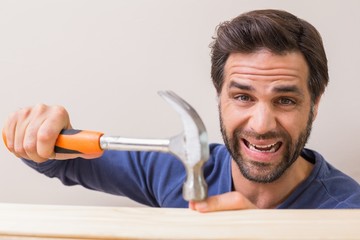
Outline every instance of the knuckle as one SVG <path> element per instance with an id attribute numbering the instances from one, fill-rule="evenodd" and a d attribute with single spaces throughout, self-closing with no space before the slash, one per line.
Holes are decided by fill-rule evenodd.
<path id="1" fill-rule="evenodd" d="M 37 138 L 40 143 L 46 143 L 52 140 L 53 136 L 53 134 L 51 130 L 52 129 L 46 128 L 47 129 L 42 128 L 41 131 L 38 132 L 37 137 Z"/>
<path id="2" fill-rule="evenodd" d="M 14 153 L 18 155 L 25 155 L 25 151 L 23 146 L 21 145 L 14 145 L 13 150 Z"/>
<path id="3" fill-rule="evenodd" d="M 46 111 L 47 111 L 48 107 L 47 105 L 40 103 L 38 104 L 36 104 L 33 108 L 34 112 L 38 113 L 42 113 Z"/>
<path id="4" fill-rule="evenodd" d="M 244 203 L 244 199 L 243 195 L 242 195 L 238 192 L 233 192 L 232 197 L 232 202 L 237 205 L 242 205 Z"/>
<path id="5" fill-rule="evenodd" d="M 43 104 L 38 104 L 34 106 L 31 110 L 32 114 L 31 112 L 33 118 L 37 118 L 42 116 L 43 115 L 47 112 L 49 107 L 47 105 Z"/>
<path id="6" fill-rule="evenodd" d="M 58 126 L 59 124 L 63 125 L 60 127 L 66 127 L 68 126 L 70 121 L 69 119 L 69 115 L 66 109 L 62 106 L 52 106 L 51 109 L 51 113 L 50 111 L 48 121 L 53 123 L 53 125 Z M 55 127 L 54 129 L 56 129 Z"/>
<path id="7" fill-rule="evenodd" d="M 36 151 L 36 143 L 33 141 L 26 141 L 23 146 L 23 151 L 27 153 L 28 154 L 37 152 Z"/>
<path id="8" fill-rule="evenodd" d="M 57 105 L 53 106 L 52 109 L 53 113 L 57 116 L 63 117 L 67 117 L 68 115 L 67 111 L 66 110 L 63 106 Z"/>

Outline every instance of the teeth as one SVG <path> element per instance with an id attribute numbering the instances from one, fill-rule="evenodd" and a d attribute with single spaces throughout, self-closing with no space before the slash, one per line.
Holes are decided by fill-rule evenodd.
<path id="1" fill-rule="evenodd" d="M 276 151 L 276 146 L 277 144 L 263 145 L 262 146 L 256 145 L 249 143 L 249 149 L 259 152 L 267 152 L 272 153 Z"/>

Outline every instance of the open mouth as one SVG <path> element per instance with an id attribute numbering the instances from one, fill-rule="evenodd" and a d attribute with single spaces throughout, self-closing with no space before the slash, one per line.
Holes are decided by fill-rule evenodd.
<path id="1" fill-rule="evenodd" d="M 243 140 L 245 144 L 250 150 L 263 153 L 273 153 L 275 152 L 281 147 L 282 143 L 283 142 L 277 142 L 272 144 L 262 145 L 250 143 L 250 142 L 244 139 Z"/>

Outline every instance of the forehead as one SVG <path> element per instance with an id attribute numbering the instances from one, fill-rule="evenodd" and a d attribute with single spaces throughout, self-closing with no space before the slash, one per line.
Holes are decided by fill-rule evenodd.
<path id="1" fill-rule="evenodd" d="M 229 86 L 230 82 L 237 81 L 253 83 L 276 85 L 278 83 L 284 84 L 285 83 L 289 83 L 299 85 L 306 87 L 308 82 L 309 72 L 308 66 L 303 56 L 300 52 L 289 52 L 281 55 L 273 53 L 267 50 L 260 50 L 253 53 L 234 53 L 230 54 L 224 68 L 224 86 Z"/>

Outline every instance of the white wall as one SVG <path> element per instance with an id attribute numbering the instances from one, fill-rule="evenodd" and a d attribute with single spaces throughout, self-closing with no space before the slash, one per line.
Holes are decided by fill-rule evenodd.
<path id="1" fill-rule="evenodd" d="M 172 0 L 72 1 L 35 0 L 9 1 L 0 0 L 0 61 L 1 101 L 0 122 L 1 126 L 10 113 L 22 107 L 39 103 L 64 105 L 70 111 L 73 127 L 102 131 L 109 134 L 131 137 L 169 137 L 181 131 L 181 123 L 177 115 L 157 94 L 157 90 L 172 89 L 196 108 L 206 124 L 211 141 L 220 142 L 215 95 L 210 78 L 210 59 L 208 46 L 217 24 L 230 19 L 245 11 L 261 8 L 274 8 L 285 9 L 314 24 L 322 34 L 328 55 L 331 81 L 323 100 L 308 147 L 318 150 L 333 164 L 356 179 L 360 181 L 358 141 L 360 133 L 359 121 L 360 97 L 358 93 L 360 82 L 357 73 L 359 68 L 360 42 L 360 1 L 355 0 L 339 1 L 318 1 L 310 0 L 296 1 L 254 0 L 244 1 L 217 0 L 213 1 L 199 0 Z M 127 199 L 90 191 L 79 187 L 64 187 L 55 179 L 48 179 L 29 168 L 9 153 L 1 143 L 0 150 L 0 202 L 96 205 L 117 205 L 138 206 Z"/>

